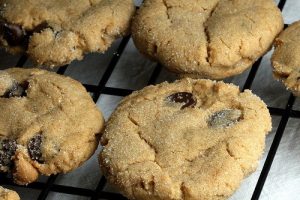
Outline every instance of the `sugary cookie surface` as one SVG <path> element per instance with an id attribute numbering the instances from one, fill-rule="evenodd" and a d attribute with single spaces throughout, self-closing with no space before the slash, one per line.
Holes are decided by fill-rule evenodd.
<path id="1" fill-rule="evenodd" d="M 20 197 L 19 196 L 15 191 L 9 190 L 0 186 L 0 200 L 20 200 Z"/>
<path id="2" fill-rule="evenodd" d="M 134 5 L 132 0 L 62 0 L 58 1 L 52 0 L 0 0 L 0 43 L 4 46 L 11 52 L 20 52 L 24 51 L 39 65 L 60 66 L 67 64 L 76 59 L 82 59 L 84 54 L 90 52 L 104 52 L 116 38 L 120 37 L 127 34 L 131 18 L 135 10 Z"/>
<path id="3" fill-rule="evenodd" d="M 0 72 L 0 171 L 13 173 L 14 181 L 18 184 L 26 184 L 35 181 L 40 173 L 47 175 L 59 173 L 65 173 L 78 167 L 92 155 L 97 147 L 99 135 L 103 127 L 103 118 L 90 96 L 82 85 L 73 79 L 50 72 L 36 69 L 24 69 L 12 68 Z"/>
<path id="4" fill-rule="evenodd" d="M 300 56 L 299 58 L 300 52 L 300 22 L 295 22 L 282 32 L 279 36 L 275 41 L 275 48 L 274 52 L 272 56 L 273 74 L 276 79 L 281 80 L 288 89 L 292 91 L 295 95 L 300 96 Z"/>
<path id="5" fill-rule="evenodd" d="M 120 104 L 109 120 L 101 140 L 103 150 L 100 155 L 100 164 L 109 181 L 119 187 L 123 194 L 132 199 L 208 199 L 212 200 L 225 199 L 233 193 L 244 177 L 254 170 L 263 151 L 265 143 L 265 137 L 271 128 L 271 118 L 266 106 L 260 99 L 249 91 L 240 92 L 238 87 L 228 84 L 206 80 L 183 79 L 170 84 L 166 83 L 148 87 L 125 98 Z"/>
<path id="6" fill-rule="evenodd" d="M 277 35 L 283 28 L 283 20 L 280 12 L 273 0 L 187 0 L 183 1 L 173 0 L 145 0 L 143 5 L 138 11 L 133 21 L 132 32 L 134 41 L 138 49 L 144 54 L 160 62 L 170 70 L 178 73 L 184 76 L 220 79 L 241 73 L 250 66 L 271 47 L 272 42 Z"/>

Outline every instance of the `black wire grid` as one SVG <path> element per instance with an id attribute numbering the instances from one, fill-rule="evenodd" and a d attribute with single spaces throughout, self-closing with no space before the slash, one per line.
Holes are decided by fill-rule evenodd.
<path id="1" fill-rule="evenodd" d="M 37 199 L 40 200 L 45 200 L 50 192 L 54 192 L 73 195 L 88 197 L 92 200 L 102 199 L 113 200 L 126 200 L 126 198 L 119 194 L 110 192 L 103 191 L 106 184 L 106 180 L 104 176 L 101 177 L 97 186 L 96 190 L 87 189 L 83 188 L 61 185 L 54 183 L 59 175 L 53 175 L 48 178 L 46 182 L 38 182 L 32 183 L 27 186 L 19 186 L 13 183 L 12 180 L 5 175 L 0 173 L 0 185 L 6 185 L 25 188 L 29 190 L 32 189 L 39 190 L 40 193 Z M 280 122 L 276 130 L 276 133 L 261 172 L 254 191 L 253 192 L 251 200 L 255 200 L 259 199 L 262 190 L 270 169 L 285 129 L 289 118 L 300 118 L 300 112 L 292 109 L 296 98 L 291 94 L 284 109 L 281 108 L 269 107 L 268 108 L 272 116 L 280 116 L 281 118 Z M 123 38 L 112 58 L 98 85 L 94 85 L 84 84 L 88 92 L 92 94 L 93 99 L 96 103 L 102 93 L 103 94 L 117 96 L 126 96 L 132 93 L 134 90 L 111 87 L 105 87 L 116 66 L 122 54 L 128 43 L 130 36 L 128 36 Z M 242 90 L 250 89 L 262 60 L 262 58 L 259 58 L 252 67 L 244 84 Z M 148 85 L 154 84 L 162 69 L 161 65 L 157 64 L 148 82 Z M 24 54 L 18 61 L 16 65 L 18 67 L 22 67 L 28 59 Z M 60 68 L 57 72 L 59 74 L 64 74 L 69 65 L 67 65 Z M 287 0 L 280 0 L 278 7 L 282 10 Z"/>

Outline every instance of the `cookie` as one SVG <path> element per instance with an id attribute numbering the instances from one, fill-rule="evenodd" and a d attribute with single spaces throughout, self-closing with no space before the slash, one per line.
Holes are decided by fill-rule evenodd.
<path id="1" fill-rule="evenodd" d="M 0 186 L 0 200 L 20 200 L 20 198 L 18 194 L 14 191 L 6 189 Z"/>
<path id="2" fill-rule="evenodd" d="M 299 55 L 300 51 L 300 21 L 299 21 L 292 24 L 280 34 L 278 38 L 276 38 L 274 45 L 275 49 L 271 59 L 272 64 L 273 68 L 273 74 L 276 79 L 282 81 L 285 86 L 296 96 L 300 96 L 300 59 Z"/>
<path id="3" fill-rule="evenodd" d="M 129 27 L 131 18 L 135 10 L 135 8 L 132 0 L 62 0 L 58 1 L 48 0 L 0 0 L 0 43 L 9 51 L 13 53 L 20 52 L 26 52 L 30 58 L 39 65 L 45 65 L 53 67 L 67 64 L 76 59 L 80 61 L 85 53 L 94 52 L 105 52 L 114 40 L 127 34 Z"/>
<path id="4" fill-rule="evenodd" d="M 163 83 L 156 86 L 150 86 L 127 97 L 122 101 L 107 123 L 101 142 L 103 149 L 100 155 L 100 165 L 109 182 L 117 186 L 123 194 L 129 198 L 142 200 L 151 199 L 202 199 L 219 200 L 228 198 L 239 186 L 243 178 L 255 170 L 264 148 L 266 135 L 271 129 L 271 118 L 266 106 L 260 99 L 248 90 L 240 92 L 238 86 L 207 80 L 182 79 L 173 83 Z"/>
<path id="5" fill-rule="evenodd" d="M 46 71 L 37 69 L 28 69 L 13 68 L 0 72 L 0 171 L 13 173 L 14 182 L 18 184 L 27 184 L 36 180 L 39 174 L 49 175 L 53 174 L 69 172 L 84 163 L 95 151 L 98 145 L 99 139 L 99 134 L 102 130 L 104 121 L 102 116 L 90 96 L 82 85 L 78 82 L 70 78 Z"/>
<path id="6" fill-rule="evenodd" d="M 133 20 L 132 31 L 133 40 L 137 48 L 145 55 L 159 62 L 172 71 L 178 73 L 182 76 L 197 77 L 216 79 L 220 79 L 239 74 L 248 68 L 271 47 L 273 40 L 283 28 L 283 20 L 280 11 L 272 0 L 188 0 L 184 1 L 168 0 L 145 0 L 144 3 L 137 13 Z"/>

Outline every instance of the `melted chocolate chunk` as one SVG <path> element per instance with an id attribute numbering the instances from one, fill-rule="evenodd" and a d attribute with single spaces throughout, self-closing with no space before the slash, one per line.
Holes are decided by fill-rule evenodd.
<path id="1" fill-rule="evenodd" d="M 6 22 L 2 21 L 1 23 L 0 21 L 0 31 L 3 36 L 3 37 L 7 42 L 10 46 L 17 46 L 23 44 L 24 40 L 26 39 L 26 35 L 25 33 L 20 26 L 14 24 L 10 24 Z"/>
<path id="2" fill-rule="evenodd" d="M 15 82 L 11 88 L 6 91 L 6 92 L 2 97 L 6 98 L 17 97 L 23 97 L 27 95 L 26 92 L 27 87 L 28 89 L 28 82 L 25 82 L 21 84 L 19 84 Z"/>
<path id="3" fill-rule="evenodd" d="M 179 103 L 183 104 L 181 108 L 182 109 L 189 107 L 193 108 L 193 106 L 194 108 L 197 102 L 197 99 L 194 98 L 192 93 L 184 92 L 178 92 L 180 93 L 175 93 L 167 97 L 167 100 L 171 102 L 178 103 Z"/>
<path id="4" fill-rule="evenodd" d="M 44 22 L 35 27 L 33 31 L 28 32 L 30 36 L 31 35 L 34 33 L 41 33 L 44 29 L 51 28 L 52 29 L 52 27 L 50 27 L 48 23 L 46 22 Z"/>
<path id="5" fill-rule="evenodd" d="M 17 148 L 17 144 L 15 140 L 7 139 L 5 139 L 0 142 L 0 166 L 10 167 L 12 164 L 12 160 L 11 160 L 14 155 Z"/>
<path id="6" fill-rule="evenodd" d="M 10 46 L 21 46 L 27 49 L 29 41 L 30 36 L 34 34 L 32 33 L 39 33 L 43 30 L 47 28 L 51 28 L 47 22 L 44 22 L 35 27 L 33 30 L 29 30 L 27 31 L 23 30 L 21 26 L 15 24 L 11 24 L 7 22 L 2 20 L 1 22 L 0 20 L 0 32 L 3 37 L 7 42 Z"/>
<path id="7" fill-rule="evenodd" d="M 37 162 L 43 163 L 41 148 L 42 140 L 42 136 L 41 134 L 37 134 L 37 135 L 30 139 L 30 141 L 29 141 L 27 146 L 29 154 L 32 160 L 39 161 Z"/>
<path id="8" fill-rule="evenodd" d="M 208 122 L 209 126 L 210 126 L 214 128 L 225 128 L 234 124 L 240 120 L 241 116 L 241 111 L 236 109 L 225 109 L 227 110 L 222 110 L 215 113 L 211 116 Z"/>

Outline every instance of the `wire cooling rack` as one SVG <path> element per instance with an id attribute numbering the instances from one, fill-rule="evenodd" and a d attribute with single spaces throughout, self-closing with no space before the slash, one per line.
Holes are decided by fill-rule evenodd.
<path id="1" fill-rule="evenodd" d="M 63 175 L 52 175 L 45 181 L 40 181 L 24 186 L 15 185 L 9 177 L 5 174 L 0 174 L 0 184 L 5 186 L 12 187 L 17 191 L 21 188 L 22 189 L 29 193 L 34 189 L 39 192 L 37 199 L 40 200 L 44 200 L 49 197 L 49 193 L 53 192 L 85 197 L 92 200 L 101 199 L 114 200 L 119 199 L 121 200 L 126 198 L 119 194 L 114 192 L 106 192 L 104 189 L 107 184 L 104 176 L 101 177 L 95 190 L 79 187 L 70 186 L 61 184 L 56 184 L 55 182 L 59 176 L 65 176 Z M 293 106 L 295 102 L 295 98 L 291 93 L 284 108 L 274 107 L 268 107 L 272 117 L 279 117 L 280 120 L 277 127 L 273 128 L 275 134 L 262 168 L 260 174 L 256 180 L 256 185 L 251 197 L 244 198 L 247 199 L 251 198 L 253 200 L 259 199 L 271 167 L 278 148 L 289 119 L 291 118 L 300 119 L 300 111 L 293 110 Z M 96 103 L 101 95 L 108 95 L 120 97 L 128 95 L 134 91 L 133 89 L 126 89 L 119 87 L 109 87 L 107 84 L 113 73 L 131 37 L 129 36 L 122 39 L 118 46 L 100 80 L 97 85 L 93 84 L 83 84 L 91 95 Z M 242 86 L 242 90 L 251 89 L 253 83 L 260 66 L 263 58 L 260 58 L 252 67 L 247 77 Z M 157 63 L 146 85 L 155 84 L 162 70 L 162 66 Z M 27 61 L 27 57 L 25 55 L 20 58 L 15 66 L 22 68 Z M 58 69 L 57 74 L 64 74 L 69 66 L 65 66 Z M 282 10 L 286 4 L 286 0 L 280 0 L 278 6 Z"/>

